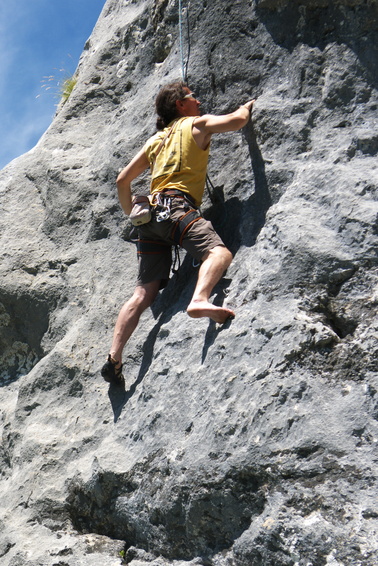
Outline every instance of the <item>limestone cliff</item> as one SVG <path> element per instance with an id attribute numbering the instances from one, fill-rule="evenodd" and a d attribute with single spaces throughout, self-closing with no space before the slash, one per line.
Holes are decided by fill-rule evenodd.
<path id="1" fill-rule="evenodd" d="M 178 0 L 108 0 L 80 60 L 75 88 L 36 147 L 0 172 L 0 302 L 1 468 L 0 563 L 5 566 L 113 566 L 121 564 L 121 552 L 131 566 L 205 566 L 374 566 L 378 563 L 377 456 L 378 385 L 377 380 L 378 320 L 377 235 L 378 231 L 377 116 L 377 4 L 376 0 L 184 0 L 180 19 Z M 204 112 L 229 112 L 251 97 L 257 97 L 252 123 L 241 132 L 213 137 L 209 173 L 214 187 L 202 206 L 236 257 L 214 297 L 236 310 L 237 318 L 224 328 L 184 314 L 197 274 L 188 257 L 144 319 L 125 351 L 126 389 L 106 386 L 99 373 L 110 344 L 113 325 L 120 306 L 133 289 L 137 267 L 130 223 L 119 207 L 114 186 L 117 173 L 154 131 L 153 101 L 160 86 L 181 77 L 182 63 L 187 66 L 189 84 L 201 99 Z M 135 191 L 148 191 L 148 176 L 135 183 Z"/>

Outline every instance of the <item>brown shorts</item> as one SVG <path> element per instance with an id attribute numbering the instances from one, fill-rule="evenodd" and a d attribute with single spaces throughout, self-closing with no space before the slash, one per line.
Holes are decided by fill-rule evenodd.
<path id="1" fill-rule="evenodd" d="M 139 236 L 138 247 L 139 271 L 137 283 L 139 285 L 158 280 L 162 281 L 160 288 L 166 287 L 169 278 L 172 261 L 172 247 L 175 243 L 171 236 L 176 221 L 193 208 L 181 198 L 172 198 L 170 219 L 158 223 L 153 212 L 152 220 L 148 223 L 138 227 Z M 199 219 L 192 223 L 185 233 L 181 245 L 195 260 L 201 261 L 204 255 L 216 246 L 224 246 L 223 242 L 214 229 L 210 221 L 205 220 L 198 213 Z"/>

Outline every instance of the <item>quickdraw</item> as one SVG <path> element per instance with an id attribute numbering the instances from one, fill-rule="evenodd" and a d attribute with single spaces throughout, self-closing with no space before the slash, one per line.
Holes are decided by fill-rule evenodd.
<path id="1" fill-rule="evenodd" d="M 162 196 L 161 192 L 154 195 L 153 203 L 155 207 L 155 216 L 157 222 L 162 222 L 170 218 L 171 206 L 171 201 L 169 197 Z"/>

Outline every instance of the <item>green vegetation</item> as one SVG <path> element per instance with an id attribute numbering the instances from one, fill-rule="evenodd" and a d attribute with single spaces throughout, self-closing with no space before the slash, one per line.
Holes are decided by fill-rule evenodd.
<path id="1" fill-rule="evenodd" d="M 74 76 L 68 77 L 60 84 L 61 97 L 65 103 L 66 102 L 75 86 L 77 82 L 77 78 L 73 75 Z"/>

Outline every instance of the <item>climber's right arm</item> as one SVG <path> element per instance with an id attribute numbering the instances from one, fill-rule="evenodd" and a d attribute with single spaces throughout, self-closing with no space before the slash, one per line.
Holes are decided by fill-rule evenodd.
<path id="1" fill-rule="evenodd" d="M 131 182 L 150 166 L 145 152 L 143 148 L 118 175 L 116 182 L 118 191 L 119 200 L 123 210 L 128 216 L 131 212 L 132 208 Z"/>

